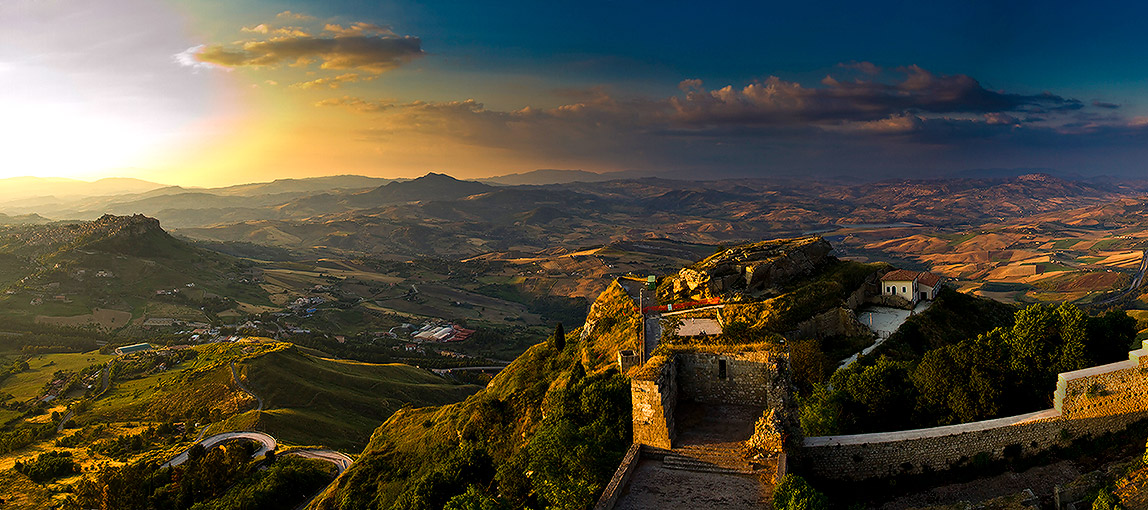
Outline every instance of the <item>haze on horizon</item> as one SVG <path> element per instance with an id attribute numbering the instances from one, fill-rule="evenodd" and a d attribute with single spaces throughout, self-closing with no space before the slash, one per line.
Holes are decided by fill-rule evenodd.
<path id="1" fill-rule="evenodd" d="M 433 171 L 469 179 L 556 167 L 601 172 L 630 170 L 672 176 L 849 176 L 871 178 L 948 175 L 977 168 L 1045 168 L 1065 174 L 1141 176 L 1148 149 L 1148 66 L 1141 66 L 1147 43 L 1139 26 L 1148 6 L 1129 2 L 1093 6 L 1043 2 L 921 5 L 895 2 L 809 6 L 669 3 L 654 9 L 628 5 L 446 2 L 431 7 L 415 2 L 194 1 L 98 0 L 92 2 L 15 0 L 0 3 L 0 144 L 0 178 L 27 175 L 80 178 L 133 177 L 168 184 L 212 186 L 336 174 L 411 178 Z"/>

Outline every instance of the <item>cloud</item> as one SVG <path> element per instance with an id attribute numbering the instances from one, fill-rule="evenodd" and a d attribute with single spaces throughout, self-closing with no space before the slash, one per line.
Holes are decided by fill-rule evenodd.
<path id="1" fill-rule="evenodd" d="M 181 66 L 191 68 L 196 71 L 207 69 L 217 69 L 222 67 L 211 63 L 202 61 L 198 59 L 198 55 L 206 46 L 200 45 L 189 48 L 182 52 L 173 55 L 172 59 Z"/>
<path id="2" fill-rule="evenodd" d="M 1116 109 L 1121 108 L 1119 104 L 1107 102 L 1102 102 L 1098 100 L 1095 100 L 1091 103 L 1093 107 L 1108 109 Z"/>
<path id="3" fill-rule="evenodd" d="M 336 89 L 346 83 L 351 83 L 374 80 L 377 77 L 371 76 L 364 77 L 360 75 L 352 73 L 348 73 L 328 78 L 320 78 L 315 80 L 293 84 L 292 87 L 303 89 L 320 89 L 324 88 L 331 89 Z"/>
<path id="4" fill-rule="evenodd" d="M 730 123 L 750 125 L 781 124 L 827 124 L 875 121 L 906 113 L 926 114 L 975 114 L 1062 111 L 1078 110 L 1084 106 L 1080 101 L 1047 93 L 1028 95 L 987 90 L 974 79 L 965 75 L 937 75 L 917 66 L 911 66 L 898 69 L 904 78 L 890 83 L 876 80 L 839 81 L 830 76 L 822 80 L 820 87 L 811 87 L 773 77 L 738 88 L 727 86 L 714 90 L 705 90 L 693 82 L 684 97 L 674 97 L 669 100 L 680 122 L 696 126 L 717 125 Z"/>
<path id="5" fill-rule="evenodd" d="M 310 21 L 316 19 L 312 16 L 300 13 L 296 13 L 288 10 L 288 11 L 279 12 L 276 16 L 277 19 L 283 19 L 301 21 Z"/>
<path id="6" fill-rule="evenodd" d="M 242 27 L 241 30 L 242 32 L 253 33 L 267 34 L 269 31 L 269 27 L 265 24 L 260 24 L 250 27 Z"/>
<path id="7" fill-rule="evenodd" d="M 870 62 L 866 62 L 850 61 L 851 62 L 837 64 L 837 67 L 856 70 L 868 75 L 873 76 L 880 74 L 882 70 L 879 66 L 877 66 Z"/>
<path id="8" fill-rule="evenodd" d="M 283 64 L 294 65 L 303 65 L 320 60 L 322 69 L 340 69 L 379 73 L 394 69 L 423 55 L 419 37 L 383 35 L 319 37 L 302 35 L 277 37 L 260 41 L 250 41 L 231 46 L 211 45 L 200 48 L 193 53 L 197 61 L 228 67 L 262 66 L 273 67 Z"/>
<path id="9" fill-rule="evenodd" d="M 319 101 L 314 104 L 317 107 L 344 107 L 360 113 L 378 113 L 395 107 L 394 102 L 384 101 L 369 101 L 354 97 L 345 96 L 340 98 L 332 98 Z"/>
<path id="10" fill-rule="evenodd" d="M 324 25 L 324 30 L 339 36 L 353 36 L 376 35 L 397 36 L 390 27 L 384 26 L 380 26 L 375 24 L 362 22 L 356 22 L 347 27 L 330 23 Z"/>
<path id="11" fill-rule="evenodd" d="M 789 169 L 804 174 L 837 169 L 868 168 L 880 172 L 984 166 L 992 158 L 1019 158 L 1023 152 L 1043 164 L 1054 163 L 1072 147 L 1094 148 L 1114 144 L 1131 151 L 1148 140 L 1148 119 L 1130 119 L 1109 111 L 1097 112 L 1078 99 L 1047 93 L 1027 94 L 987 89 L 967 75 L 939 75 L 915 66 L 880 72 L 883 79 L 839 80 L 831 76 L 811 84 L 774 78 L 711 89 L 695 78 L 679 82 L 679 92 L 669 97 L 616 97 L 603 87 L 554 91 L 566 104 L 546 108 L 530 106 L 514 110 L 490 109 L 476 99 L 434 102 L 379 101 L 347 96 L 315 103 L 372 115 L 363 121 L 372 127 L 358 131 L 361 142 L 427 148 L 429 161 L 436 161 L 433 151 L 457 150 L 491 157 L 512 154 L 540 165 L 563 164 L 599 169 L 640 168 L 708 169 L 733 172 L 765 168 Z"/>

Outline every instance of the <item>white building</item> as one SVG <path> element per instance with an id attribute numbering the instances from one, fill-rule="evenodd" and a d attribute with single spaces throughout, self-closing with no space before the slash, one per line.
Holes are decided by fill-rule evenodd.
<path id="1" fill-rule="evenodd" d="M 900 297 L 915 305 L 919 301 L 934 299 L 940 287 L 941 277 L 932 273 L 907 270 L 894 270 L 881 277 L 882 295 Z"/>

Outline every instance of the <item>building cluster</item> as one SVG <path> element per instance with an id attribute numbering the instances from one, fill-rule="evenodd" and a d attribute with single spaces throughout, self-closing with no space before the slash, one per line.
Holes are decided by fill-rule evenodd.
<path id="1" fill-rule="evenodd" d="M 467 329 L 454 324 L 446 325 L 441 325 L 430 323 L 426 323 L 423 327 L 413 333 L 412 337 L 415 341 L 422 342 L 454 342 L 466 340 L 475 333 L 475 330 Z"/>

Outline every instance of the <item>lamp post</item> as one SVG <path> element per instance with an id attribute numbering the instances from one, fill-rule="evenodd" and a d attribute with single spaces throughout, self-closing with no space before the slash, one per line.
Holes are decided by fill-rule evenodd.
<path id="1" fill-rule="evenodd" d="M 639 311 L 640 323 L 639 327 L 640 329 L 638 337 L 639 347 L 639 355 L 640 365 L 644 366 L 645 360 L 645 317 L 643 309 L 643 299 L 642 288 L 639 286 Z"/>

